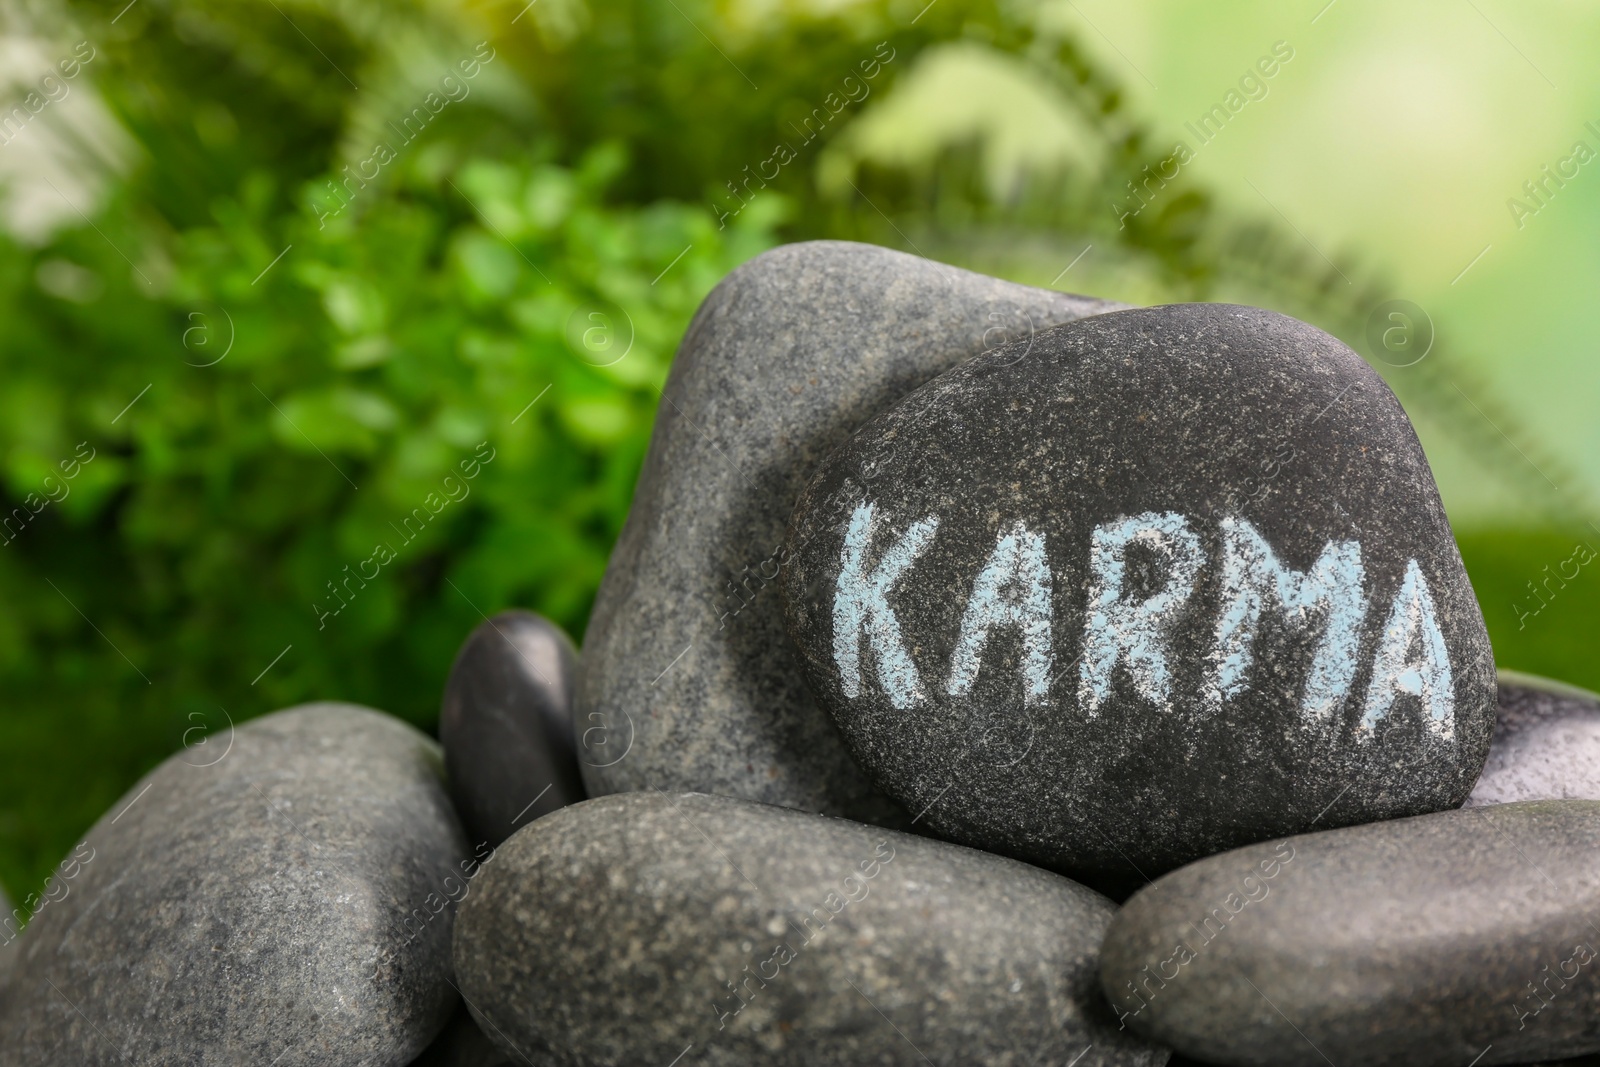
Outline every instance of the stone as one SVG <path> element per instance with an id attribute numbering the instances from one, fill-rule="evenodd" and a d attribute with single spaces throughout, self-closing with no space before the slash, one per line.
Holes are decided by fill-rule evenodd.
<path id="1" fill-rule="evenodd" d="M 872 419 L 824 462 L 798 502 L 786 543 L 782 595 L 808 679 L 870 779 L 940 836 L 1092 879 L 1145 878 L 1217 851 L 1276 835 L 1458 807 L 1485 761 L 1494 707 L 1494 672 L 1487 634 L 1417 437 L 1393 394 L 1365 361 L 1329 335 L 1280 314 L 1239 306 L 1194 304 L 1111 312 L 1037 333 L 952 369 Z"/>
<path id="2" fill-rule="evenodd" d="M 450 964 L 452 906 L 478 868 L 445 793 L 441 753 L 434 741 L 398 719 L 354 705 L 321 702 L 270 714 L 183 749 L 145 776 L 102 817 L 58 870 L 59 877 L 18 942 L 21 951 L 0 995 L 0 1064 L 35 1067 L 138 1064 L 142 1067 L 197 1064 L 404 1065 L 417 1056 L 445 1024 L 457 999 Z"/>
<path id="3" fill-rule="evenodd" d="M 472 842 L 497 846 L 519 826 L 584 798 L 584 788 L 578 763 L 572 717 L 572 692 L 577 656 L 569 638 L 557 625 L 529 611 L 506 611 L 486 620 L 471 633 L 459 652 L 446 683 L 439 726 L 452 798 Z"/>
<path id="4" fill-rule="evenodd" d="M 1522 1063 L 1600 1051 L 1600 934 L 1590 917 L 1600 911 L 1600 801 L 1554 800 L 1462 809 L 1280 839 L 1206 858 L 1163 877 L 1134 895 L 1112 920 L 1102 951 L 1102 986 L 1124 1025 L 1196 1059 L 1251 1067 L 1340 1064 L 1418 1067 Z"/>
<path id="5" fill-rule="evenodd" d="M 461 1004 L 447 1026 L 417 1060 L 413 1061 L 412 1067 L 548 1067 L 550 1061 L 527 1061 L 520 1058 L 513 1058 L 500 1051 L 478 1026 L 465 1005 Z"/>
<path id="6" fill-rule="evenodd" d="M 833 724 L 809 694 L 785 632 L 774 582 L 785 524 L 812 468 L 867 418 L 939 372 L 1008 339 L 1121 305 L 1009 283 L 885 249 L 845 242 L 810 242 L 772 250 L 731 273 L 703 302 L 679 349 L 666 386 L 629 516 L 610 560 L 583 643 L 575 707 L 584 777 L 592 795 L 653 788 L 698 790 L 880 823 L 904 823 L 905 813 L 872 790 L 852 762 Z"/>
<path id="7" fill-rule="evenodd" d="M 535 1061 L 544 1056 L 567 1067 L 619 1064 L 804 1067 L 822 1064 L 1064 1066 L 1093 1047 L 1095 1065 L 1164 1064 L 1167 1053 L 1118 1030 L 1096 986 L 1098 946 L 1115 908 L 1108 900 L 1067 879 L 1007 859 L 882 828 L 725 797 L 650 791 L 589 800 L 535 822 L 506 841 L 459 912 L 454 952 L 463 998 L 498 1045 Z"/>
<path id="8" fill-rule="evenodd" d="M 1600 800 L 1600 695 L 1540 677 L 1501 670 L 1498 682 L 1498 714 L 1486 766 L 1466 803 L 1466 807 L 1519 801 L 1568 798 Z"/>

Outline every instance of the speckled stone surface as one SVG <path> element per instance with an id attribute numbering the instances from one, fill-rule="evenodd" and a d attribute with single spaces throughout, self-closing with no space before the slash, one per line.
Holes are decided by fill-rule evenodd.
<path id="1" fill-rule="evenodd" d="M 872 792 L 848 757 L 833 725 L 810 696 L 784 631 L 776 587 L 784 527 L 813 466 L 866 419 L 935 374 L 1008 338 L 1023 338 L 1050 325 L 1121 305 L 1024 287 L 877 247 L 839 242 L 813 242 L 774 249 L 733 272 L 704 302 L 682 342 L 666 386 L 629 517 L 612 556 L 583 643 L 576 708 L 584 777 L 592 795 L 648 788 L 693 789 L 876 822 L 904 822 L 903 812 Z"/>
<path id="2" fill-rule="evenodd" d="M 870 421 L 822 464 L 794 513 L 782 593 L 809 679 L 872 781 L 943 836 L 1099 881 L 1154 875 L 1198 857 L 1275 835 L 1457 807 L 1482 769 L 1494 713 L 1494 672 L 1486 631 L 1423 454 L 1406 415 L 1380 377 L 1334 337 L 1284 316 L 1254 308 L 1194 304 L 1115 312 L 1057 327 L 951 370 Z"/>
<path id="3" fill-rule="evenodd" d="M 1600 801 L 1556 800 L 1457 810 L 1261 843 L 1196 862 L 1139 891 L 1115 916 L 1102 949 L 1102 981 L 1111 1003 L 1129 1027 L 1202 1060 L 1253 1067 L 1340 1064 L 1382 1067 L 1457 1067 L 1528 1062 L 1600 1051 L 1600 938 L 1592 919 L 1600 910 Z"/>
<path id="4" fill-rule="evenodd" d="M 571 704 L 577 655 L 569 638 L 555 624 L 529 611 L 506 611 L 475 627 L 455 659 L 444 692 L 439 729 L 448 775 L 450 793 L 473 844 L 498 845 L 518 827 L 585 797 L 576 754 Z"/>
<path id="5" fill-rule="evenodd" d="M 42 908 L 19 940 L 21 956 L 0 994 L 0 1064 L 33 1067 L 104 1065 L 404 1065 L 421 1052 L 447 1020 L 454 1005 L 449 952 L 452 916 L 443 885 L 469 856 L 464 835 L 447 801 L 439 746 L 406 723 L 366 708 L 324 702 L 267 715 L 171 757 L 128 791 L 89 832 L 65 897 Z"/>
<path id="6" fill-rule="evenodd" d="M 1600 800 L 1600 695 L 1550 680 L 1503 670 L 1499 676 L 1498 715 L 1487 763 L 1466 804 L 1472 806 L 1531 800 L 1567 798 Z"/>
<path id="7" fill-rule="evenodd" d="M 507 841 L 460 912 L 454 956 L 464 997 L 499 1045 L 571 1067 L 673 1064 L 808 1067 L 824 1064 L 989 1067 L 1062 1066 L 1091 1049 L 1081 1064 L 1162 1064 L 1168 1055 L 1117 1029 L 1096 988 L 1097 950 L 1114 908 L 1106 899 L 1068 880 L 1003 858 L 885 829 L 722 797 L 651 791 L 589 800 L 533 824 Z"/>

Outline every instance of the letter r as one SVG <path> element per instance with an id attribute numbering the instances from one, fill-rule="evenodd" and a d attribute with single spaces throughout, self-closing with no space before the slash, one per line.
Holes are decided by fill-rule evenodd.
<path id="1" fill-rule="evenodd" d="M 1079 687 L 1079 704 L 1089 718 L 1095 717 L 1102 703 L 1110 696 L 1115 666 L 1123 662 L 1137 691 L 1144 699 L 1165 707 L 1170 697 L 1171 682 L 1166 653 L 1169 621 L 1186 605 L 1195 587 L 1204 558 L 1203 547 L 1184 517 L 1172 512 L 1149 512 L 1096 526 L 1090 538 L 1090 595 L 1086 613 Z M 1127 548 L 1138 543 L 1166 560 L 1169 572 L 1162 588 L 1143 600 L 1125 586 Z"/>

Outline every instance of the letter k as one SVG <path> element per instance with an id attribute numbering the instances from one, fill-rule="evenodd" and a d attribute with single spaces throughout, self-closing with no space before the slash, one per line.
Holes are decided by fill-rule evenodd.
<path id="1" fill-rule="evenodd" d="M 889 591 L 931 542 L 940 520 L 934 515 L 914 524 L 884 552 L 875 569 L 868 573 L 866 556 L 873 535 L 875 504 L 864 502 L 854 510 L 844 543 L 833 608 L 834 656 L 845 695 L 854 700 L 861 692 L 860 645 L 863 629 L 876 660 L 879 680 L 895 709 L 911 708 L 923 695 L 918 673 L 903 642 L 899 623 L 886 598 Z"/>

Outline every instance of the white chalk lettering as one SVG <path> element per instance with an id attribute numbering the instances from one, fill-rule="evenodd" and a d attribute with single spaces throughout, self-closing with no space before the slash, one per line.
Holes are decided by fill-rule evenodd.
<path id="1" fill-rule="evenodd" d="M 1437 621 L 1434 603 L 1418 562 L 1410 560 L 1392 605 L 1374 662 L 1358 736 L 1368 740 L 1374 736 L 1377 722 L 1387 717 L 1399 693 L 1420 696 L 1425 724 L 1444 740 L 1453 739 L 1454 729 L 1452 674 L 1444 639 Z M 1416 659 L 1411 658 L 1413 646 L 1418 646 Z"/>
<path id="2" fill-rule="evenodd" d="M 1286 621 L 1303 630 L 1315 625 L 1321 632 L 1299 706 L 1307 717 L 1328 721 L 1345 702 L 1354 679 L 1358 658 L 1361 622 L 1367 610 L 1360 545 L 1353 541 L 1329 542 L 1307 573 L 1284 567 L 1257 529 L 1248 520 L 1229 518 L 1222 520 L 1223 558 L 1221 581 L 1221 613 L 1218 621 L 1213 680 L 1207 691 L 1213 708 L 1249 689 L 1246 675 L 1253 661 L 1253 645 L 1263 610 L 1271 602 Z"/>
<path id="3" fill-rule="evenodd" d="M 978 577 L 963 616 L 947 685 L 948 695 L 959 696 L 970 692 L 979 671 L 982 654 L 992 629 L 1003 625 L 1020 629 L 1023 646 L 1024 703 L 1031 706 L 1047 700 L 1052 666 L 1051 583 L 1043 538 L 1019 521 L 1000 538 Z"/>
<path id="4" fill-rule="evenodd" d="M 876 660 L 879 681 L 895 709 L 908 709 L 923 697 L 918 672 L 904 645 L 898 620 L 887 601 L 888 592 L 933 539 L 939 520 L 935 515 L 913 524 L 898 541 L 885 550 L 877 567 L 868 574 L 866 558 L 873 532 L 875 507 L 872 503 L 862 503 L 853 512 L 841 555 L 841 566 L 833 608 L 833 651 L 845 696 L 855 699 L 861 691 L 860 642 L 863 630 Z"/>
<path id="5" fill-rule="evenodd" d="M 1430 588 L 1416 559 L 1409 560 L 1392 600 L 1371 589 L 1361 544 L 1354 540 L 1328 541 L 1304 572 L 1285 564 L 1257 526 L 1237 516 L 1221 518 L 1215 622 L 1193 621 L 1196 628 L 1210 627 L 1216 642 L 1184 666 L 1203 671 L 1198 699 L 1214 713 L 1250 691 L 1264 619 L 1310 650 L 1296 716 L 1304 725 L 1345 723 L 1343 710 L 1357 697 L 1365 620 L 1386 611 L 1355 731 L 1358 740 L 1371 741 L 1402 695 L 1417 697 L 1423 726 L 1445 742 L 1455 739 L 1454 685 L 1449 653 Z M 1111 696 L 1119 665 L 1135 696 L 1166 711 L 1173 704 L 1173 628 L 1189 611 L 1209 563 L 1203 543 L 1184 515 L 1154 511 L 1101 523 L 1090 533 L 1081 650 L 1076 673 L 1077 706 L 1091 720 Z M 863 655 L 892 708 L 906 710 L 929 699 L 911 651 L 929 636 L 915 633 L 909 647 L 889 596 L 933 542 L 941 517 L 930 514 L 883 541 L 871 563 L 878 513 L 874 502 L 857 504 L 846 528 L 833 604 L 833 655 L 844 697 L 854 700 L 863 695 Z M 1050 704 L 1056 676 L 1054 585 L 1045 536 L 1019 520 L 1001 528 L 964 605 L 941 695 L 957 698 L 971 695 L 989 649 L 992 670 L 1010 670 L 989 647 L 998 629 L 1016 631 L 1023 706 Z"/>
<path id="6" fill-rule="evenodd" d="M 1191 596 L 1204 558 L 1202 545 L 1183 515 L 1149 512 L 1096 526 L 1091 537 L 1089 566 L 1091 583 L 1085 624 L 1079 690 L 1080 708 L 1092 719 L 1111 692 L 1114 669 L 1121 660 L 1138 692 L 1148 700 L 1165 706 L 1169 698 L 1170 678 L 1166 652 L 1166 629 L 1171 618 Z M 1165 586 L 1143 600 L 1134 600 L 1124 588 L 1128 547 L 1137 544 L 1147 547 L 1168 564 Z"/>

